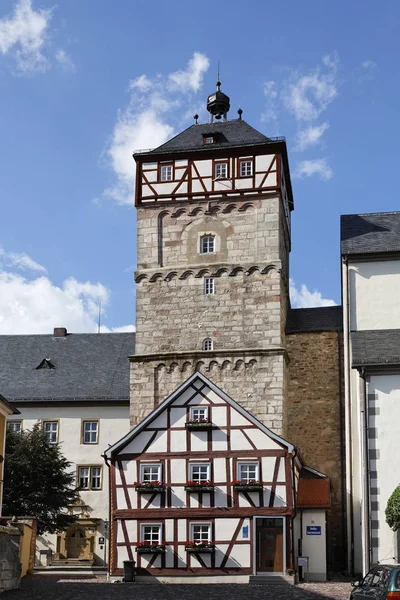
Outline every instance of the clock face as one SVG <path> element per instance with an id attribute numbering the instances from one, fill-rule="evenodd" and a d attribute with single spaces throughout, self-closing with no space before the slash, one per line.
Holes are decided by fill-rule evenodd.
<path id="1" fill-rule="evenodd" d="M 213 102 L 216 98 L 216 94 L 213 94 L 209 96 L 208 99 L 209 102 Z"/>

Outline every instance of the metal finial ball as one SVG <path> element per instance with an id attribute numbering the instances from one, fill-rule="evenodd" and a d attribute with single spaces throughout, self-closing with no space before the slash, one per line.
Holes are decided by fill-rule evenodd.
<path id="1" fill-rule="evenodd" d="M 200 116 L 196 113 L 193 117 L 195 121 L 196 125 L 197 123 L 199 117 Z"/>

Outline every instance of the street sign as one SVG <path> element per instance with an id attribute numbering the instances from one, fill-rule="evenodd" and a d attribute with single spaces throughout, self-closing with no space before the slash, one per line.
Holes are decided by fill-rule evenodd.
<path id="1" fill-rule="evenodd" d="M 306 535 L 316 535 L 321 536 L 321 526 L 306 526 Z"/>

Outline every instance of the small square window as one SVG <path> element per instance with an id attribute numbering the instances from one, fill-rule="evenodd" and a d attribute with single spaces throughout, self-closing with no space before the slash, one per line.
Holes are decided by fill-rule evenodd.
<path id="1" fill-rule="evenodd" d="M 99 424 L 98 421 L 83 421 L 83 444 L 98 444 L 98 428 Z"/>
<path id="2" fill-rule="evenodd" d="M 7 427 L 12 431 L 16 433 L 20 433 L 22 430 L 22 421 L 8 421 L 7 423 Z"/>
<path id="3" fill-rule="evenodd" d="M 228 167 L 227 163 L 223 162 L 224 163 L 216 163 L 215 166 L 215 179 L 223 179 L 227 178 L 227 167 Z"/>
<path id="4" fill-rule="evenodd" d="M 238 479 L 241 481 L 259 481 L 259 462 L 252 462 L 250 463 L 238 463 Z"/>
<path id="5" fill-rule="evenodd" d="M 189 463 L 189 480 L 194 481 L 200 483 L 204 483 L 210 481 L 211 476 L 210 475 L 210 464 L 201 464 Z"/>
<path id="6" fill-rule="evenodd" d="M 160 167 L 160 176 L 161 182 L 163 182 L 172 181 L 173 177 L 173 169 L 172 165 L 165 165 Z"/>
<path id="7" fill-rule="evenodd" d="M 204 291 L 205 295 L 210 295 L 214 294 L 215 287 L 214 286 L 214 278 L 205 278 L 204 281 Z"/>
<path id="8" fill-rule="evenodd" d="M 58 441 L 58 421 L 44 421 L 43 424 L 43 429 L 46 439 L 49 443 L 57 443 Z"/>
<path id="9" fill-rule="evenodd" d="M 215 236 L 210 235 L 206 235 L 201 237 L 200 244 L 200 252 L 203 253 L 213 253 L 215 250 Z"/>
<path id="10" fill-rule="evenodd" d="M 191 523 L 190 525 L 191 537 L 191 541 L 199 543 L 204 543 L 211 542 L 211 523 Z"/>
<path id="11" fill-rule="evenodd" d="M 141 482 L 154 482 L 158 481 L 161 482 L 161 465 L 159 464 L 151 465 L 145 464 L 140 465 Z"/>
<path id="12" fill-rule="evenodd" d="M 213 144 L 215 141 L 214 136 L 204 136 L 203 139 L 203 143 L 206 144 Z"/>
<path id="13" fill-rule="evenodd" d="M 190 410 L 190 420 L 197 421 L 203 420 L 207 420 L 208 418 L 208 407 L 206 406 L 204 406 L 199 407 L 191 407 Z"/>
<path id="14" fill-rule="evenodd" d="M 252 176 L 252 161 L 240 161 L 240 177 L 247 177 Z"/>
<path id="15" fill-rule="evenodd" d="M 160 544 L 162 539 L 161 534 L 161 528 L 162 528 L 161 524 L 141 524 L 141 542 L 149 542 L 150 545 L 156 544 Z"/>

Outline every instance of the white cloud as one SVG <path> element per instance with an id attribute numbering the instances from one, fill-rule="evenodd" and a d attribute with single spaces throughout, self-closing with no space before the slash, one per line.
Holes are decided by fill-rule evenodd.
<path id="1" fill-rule="evenodd" d="M 180 116 L 187 114 L 191 100 L 187 94 L 187 88 L 197 92 L 202 82 L 203 76 L 208 67 L 209 62 L 207 57 L 195 51 L 186 69 L 164 76 L 160 75 L 152 79 L 143 74 L 130 82 L 129 87 L 130 98 L 127 106 L 118 112 L 116 123 L 106 153 L 108 161 L 116 177 L 116 182 L 104 191 L 103 195 L 112 199 L 120 204 L 132 205 L 134 200 L 135 178 L 135 164 L 131 154 L 136 150 L 154 148 L 166 142 L 174 133 L 174 127 L 171 123 L 177 110 Z"/>
<path id="2" fill-rule="evenodd" d="M 332 178 L 334 173 L 331 167 L 329 166 L 326 158 L 320 158 L 322 159 L 309 160 L 305 160 L 300 162 L 297 166 L 294 172 L 294 177 L 297 178 L 310 177 L 314 175 L 318 175 L 322 180 L 326 181 Z"/>
<path id="3" fill-rule="evenodd" d="M 329 128 L 329 124 L 325 122 L 320 125 L 313 125 L 297 132 L 297 141 L 294 149 L 298 151 L 303 151 L 312 146 L 316 145 L 320 140 L 325 131 Z"/>
<path id="4" fill-rule="evenodd" d="M 35 72 L 45 71 L 49 68 L 50 64 L 42 52 L 46 41 L 46 34 L 51 18 L 51 10 L 39 9 L 35 11 L 32 7 L 32 0 L 18 0 L 14 10 L 14 14 L 10 17 L 3 17 L 0 21 L 0 52 L 4 55 L 9 54 L 15 59 L 17 66 L 17 71 L 21 74 L 31 74 Z"/>
<path id="5" fill-rule="evenodd" d="M 262 114 L 262 120 L 267 121 L 271 120 L 276 121 L 277 119 L 277 110 L 276 103 L 277 105 L 278 94 L 277 85 L 275 81 L 269 80 L 264 83 L 263 88 L 264 95 L 266 99 L 266 105 L 264 110 Z"/>
<path id="6" fill-rule="evenodd" d="M 320 292 L 316 290 L 311 293 L 305 284 L 302 284 L 298 290 L 295 283 L 291 278 L 290 283 L 290 292 L 291 304 L 293 308 L 306 308 L 326 306 L 335 306 L 336 302 L 331 299 L 324 298 Z"/>
<path id="7" fill-rule="evenodd" d="M 377 65 L 376 64 L 374 61 L 370 60 L 365 60 L 361 65 L 362 69 L 363 69 L 366 71 L 375 69 Z"/>
<path id="8" fill-rule="evenodd" d="M 66 51 L 62 49 L 58 49 L 55 56 L 56 59 L 63 68 L 67 71 L 75 71 L 75 66 L 71 58 L 66 52 Z"/>
<path id="9" fill-rule="evenodd" d="M 28 255 L 2 251 L 0 255 L 0 334 L 15 334 L 52 333 L 54 326 L 65 326 L 70 332 L 97 332 L 99 307 L 101 301 L 103 317 L 106 317 L 106 308 L 110 300 L 110 292 L 102 283 L 81 282 L 72 277 L 64 281 L 61 286 L 55 285 L 48 276 L 43 275 L 28 277 L 15 272 L 15 268 L 45 273 L 46 269 L 31 259 Z M 111 328 L 104 325 L 101 331 L 134 331 L 134 325 Z"/>
<path id="10" fill-rule="evenodd" d="M 209 67 L 209 60 L 207 56 L 198 52 L 194 52 L 193 57 L 188 61 L 186 69 L 177 71 L 168 76 L 169 84 L 172 88 L 177 88 L 182 91 L 186 91 L 189 89 L 195 92 L 199 91 L 203 81 L 203 78 Z"/>

